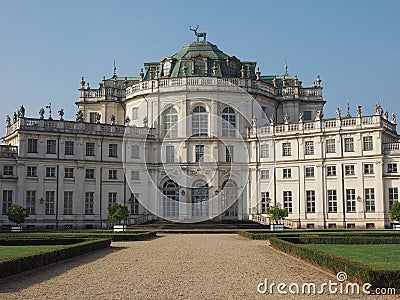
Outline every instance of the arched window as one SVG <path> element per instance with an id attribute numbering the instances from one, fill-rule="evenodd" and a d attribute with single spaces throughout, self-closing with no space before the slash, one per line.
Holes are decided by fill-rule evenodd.
<path id="1" fill-rule="evenodd" d="M 177 126 L 178 119 L 178 115 L 176 109 L 172 107 L 170 107 L 164 111 L 164 133 L 166 137 L 176 137 L 178 134 L 178 124 Z"/>
<path id="2" fill-rule="evenodd" d="M 204 58 L 200 57 L 196 57 L 194 61 L 194 74 L 199 75 L 205 75 L 205 62 Z"/>
<path id="3" fill-rule="evenodd" d="M 171 62 L 167 60 L 167 62 L 166 60 L 163 64 L 163 75 L 165 76 L 169 76 L 171 67 Z"/>
<path id="4" fill-rule="evenodd" d="M 236 115 L 234 110 L 230 107 L 227 107 L 223 110 L 222 115 L 222 120 L 223 118 L 222 125 L 222 136 L 227 137 L 233 137 L 235 136 L 236 128 Z"/>
<path id="5" fill-rule="evenodd" d="M 164 183 L 163 188 L 163 192 L 164 196 L 163 203 L 163 216 L 166 218 L 170 218 L 179 217 L 179 187 L 177 183 L 172 180 L 168 180 Z"/>
<path id="6" fill-rule="evenodd" d="M 221 198 L 221 207 L 224 212 L 226 217 L 237 217 L 238 215 L 237 187 L 236 183 L 232 180 L 227 180 L 223 183 L 222 187 Z"/>
<path id="7" fill-rule="evenodd" d="M 193 183 L 192 188 L 192 217 L 201 217 L 208 216 L 208 210 L 209 190 L 208 185 L 204 180 L 200 179 L 198 179 Z"/>
<path id="8" fill-rule="evenodd" d="M 208 114 L 205 108 L 204 107 L 199 105 L 200 106 L 196 106 L 193 110 L 192 121 L 192 135 L 196 136 L 207 135 L 208 135 Z"/>

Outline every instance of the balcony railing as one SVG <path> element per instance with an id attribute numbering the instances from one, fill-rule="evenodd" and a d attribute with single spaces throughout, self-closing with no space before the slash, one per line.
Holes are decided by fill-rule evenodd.
<path id="1" fill-rule="evenodd" d="M 18 147 L 16 146 L 0 145 L 0 157 L 3 158 L 13 158 L 17 157 L 18 153 Z"/>

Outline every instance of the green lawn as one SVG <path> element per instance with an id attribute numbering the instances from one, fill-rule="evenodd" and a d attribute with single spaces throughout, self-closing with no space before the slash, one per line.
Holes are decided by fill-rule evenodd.
<path id="1" fill-rule="evenodd" d="M 369 244 L 355 245 L 333 244 L 302 244 L 302 246 L 312 248 L 338 256 L 343 257 L 358 262 L 376 267 L 381 269 L 390 270 L 400 269 L 400 244 Z"/>
<path id="2" fill-rule="evenodd" d="M 65 247 L 65 245 L 40 245 L 36 246 L 0 246 L 0 260 L 1 260 L 8 257 L 15 257 L 30 254 L 47 250 L 59 249 L 60 248 Z"/>

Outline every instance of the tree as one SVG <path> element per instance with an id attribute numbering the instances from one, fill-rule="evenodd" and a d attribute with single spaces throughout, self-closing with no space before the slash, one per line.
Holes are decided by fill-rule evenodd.
<path id="1" fill-rule="evenodd" d="M 128 207 L 125 205 L 120 204 L 118 203 L 114 203 L 108 207 L 108 212 L 107 219 L 113 223 L 114 224 L 121 224 L 121 220 L 126 221 L 129 215 Z"/>
<path id="2" fill-rule="evenodd" d="M 400 202 L 395 202 L 392 206 L 390 210 L 390 216 L 391 220 L 396 221 L 400 221 Z"/>
<path id="3" fill-rule="evenodd" d="M 286 208 L 283 208 L 283 209 L 277 206 L 273 206 L 269 208 L 268 209 L 266 213 L 269 215 L 270 220 L 276 224 L 278 224 L 280 220 L 281 220 L 288 216 L 288 212 Z"/>
<path id="4" fill-rule="evenodd" d="M 23 224 L 28 216 L 28 215 L 25 208 L 19 205 L 15 204 L 14 204 L 10 206 L 7 213 L 9 221 L 18 225 L 19 225 Z"/>

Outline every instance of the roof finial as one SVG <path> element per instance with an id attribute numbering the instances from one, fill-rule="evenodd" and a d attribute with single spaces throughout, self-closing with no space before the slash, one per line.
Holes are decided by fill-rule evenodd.
<path id="1" fill-rule="evenodd" d="M 117 68 L 116 67 L 115 58 L 114 60 L 113 73 L 113 77 L 116 77 L 116 72 Z"/>
<path id="2" fill-rule="evenodd" d="M 286 59 L 284 61 L 285 74 L 283 75 L 288 75 L 288 67 Z"/>
<path id="3" fill-rule="evenodd" d="M 347 113 L 346 117 L 349 118 L 351 118 L 350 109 L 350 105 L 348 100 L 347 102 Z"/>

